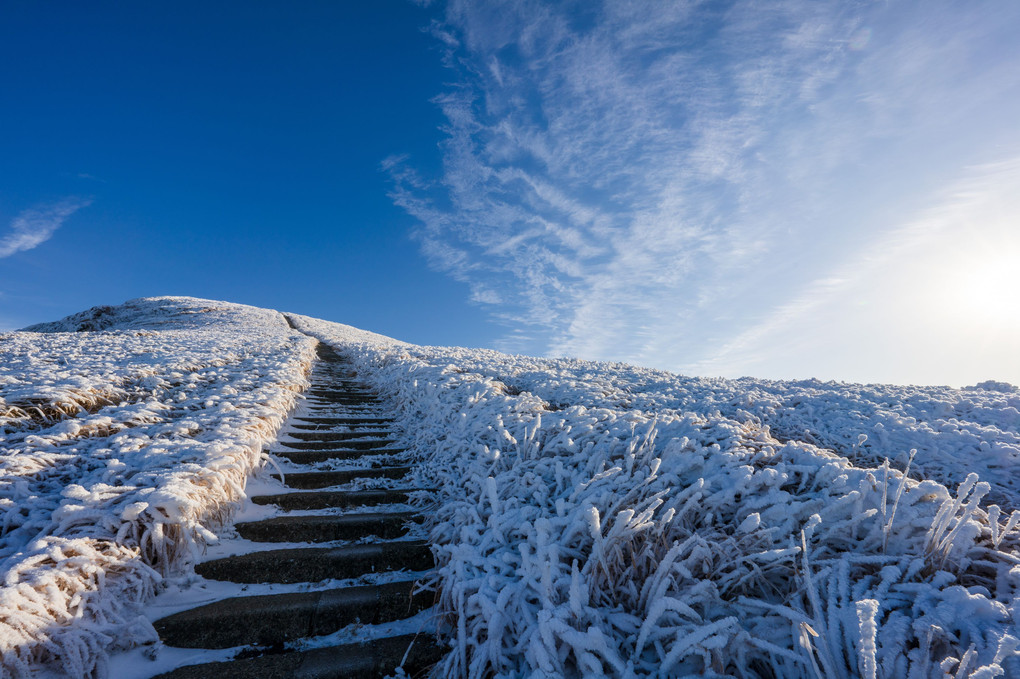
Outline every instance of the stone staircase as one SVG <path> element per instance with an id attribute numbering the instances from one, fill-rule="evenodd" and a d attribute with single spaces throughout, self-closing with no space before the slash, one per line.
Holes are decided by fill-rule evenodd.
<path id="1" fill-rule="evenodd" d="M 231 660 L 185 666 L 161 675 L 158 679 L 212 679 L 231 677 L 324 679 L 338 677 L 383 677 L 402 667 L 408 675 L 422 674 L 444 654 L 434 635 L 435 619 L 426 631 L 416 629 L 393 635 L 371 635 L 371 627 L 422 615 L 434 603 L 435 593 L 420 590 L 415 578 L 435 566 L 428 541 L 406 537 L 424 518 L 407 505 L 410 495 L 424 489 L 406 487 L 401 481 L 412 469 L 404 463 L 388 428 L 392 421 L 381 414 L 378 397 L 357 382 L 347 363 L 329 347 L 320 343 L 306 404 L 286 427 L 273 453 L 286 468 L 274 478 L 286 485 L 284 491 L 250 497 L 254 504 L 276 509 L 277 516 L 234 524 L 240 540 L 258 544 L 258 548 L 196 564 L 195 573 L 206 580 L 255 585 L 269 583 L 297 586 L 296 592 L 235 596 L 176 613 L 154 622 L 164 646 L 193 649 L 240 649 Z M 355 623 L 361 625 L 358 637 L 371 639 L 358 643 L 332 643 L 329 637 Z M 330 587 L 328 581 L 355 581 L 367 574 L 373 583 Z M 265 543 L 288 543 L 286 548 L 266 548 Z"/>

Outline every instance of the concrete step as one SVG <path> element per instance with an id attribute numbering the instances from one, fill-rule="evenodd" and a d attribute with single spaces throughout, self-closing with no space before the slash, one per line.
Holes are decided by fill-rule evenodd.
<path id="1" fill-rule="evenodd" d="M 375 404 L 381 401 L 376 395 L 362 394 L 358 394 L 346 392 L 338 392 L 333 394 L 306 394 L 306 397 L 309 402 L 355 404 L 370 403 Z"/>
<path id="2" fill-rule="evenodd" d="M 351 426 L 384 425 L 394 423 L 394 418 L 379 417 L 296 417 L 293 421 L 308 424 L 296 425 L 292 425 L 296 428 L 307 428 L 323 426 Z"/>
<path id="3" fill-rule="evenodd" d="M 353 578 L 367 573 L 407 569 L 413 571 L 427 570 L 434 566 L 433 557 L 428 543 L 423 541 L 391 541 L 385 542 L 318 548 L 300 548 L 260 551 L 203 562 L 196 565 L 195 572 L 208 579 L 250 584 L 255 583 L 285 583 L 316 582 L 332 578 Z"/>
<path id="4" fill-rule="evenodd" d="M 329 388 L 313 386 L 305 392 L 305 396 L 312 397 L 319 399 L 366 399 L 377 400 L 379 395 L 368 389 L 359 387 L 343 388 Z"/>
<path id="5" fill-rule="evenodd" d="M 331 384 L 337 381 L 357 381 L 358 377 L 357 372 L 350 363 L 343 362 L 331 362 L 327 365 L 323 365 L 313 370 L 310 381 L 314 384 Z"/>
<path id="6" fill-rule="evenodd" d="M 394 448 L 381 448 L 372 450 L 333 450 L 311 451 L 278 451 L 273 454 L 298 464 L 310 464 L 323 461 L 338 459 L 360 459 L 368 457 L 377 457 L 381 459 L 387 459 L 382 456 L 395 456 L 404 453 L 406 449 Z"/>
<path id="7" fill-rule="evenodd" d="M 278 494 L 254 496 L 250 498 L 256 505 L 275 505 L 285 510 L 311 510 L 331 508 L 344 508 L 356 506 L 372 506 L 386 504 L 405 504 L 408 500 L 408 494 L 426 489 L 411 488 L 407 489 L 378 489 L 342 491 L 291 492 Z"/>
<path id="8" fill-rule="evenodd" d="M 341 414 L 377 416 L 382 415 L 382 403 L 375 401 L 348 401 L 322 400 L 313 398 L 306 401 L 307 411 L 311 414 Z"/>
<path id="9" fill-rule="evenodd" d="M 347 483 L 359 478 L 383 478 L 392 479 L 401 478 L 409 472 L 412 467 L 406 466 L 388 466 L 360 469 L 313 472 L 306 472 L 286 473 L 283 478 L 283 482 L 289 487 L 300 489 L 320 489 Z M 273 478 L 280 480 L 279 474 L 273 474 Z"/>
<path id="10" fill-rule="evenodd" d="M 377 417 L 383 415 L 382 406 L 379 402 L 373 401 L 366 402 L 362 401 L 357 402 L 323 401 L 316 399 L 309 399 L 305 405 L 309 414 L 316 415 L 364 415 L 370 417 Z"/>
<path id="11" fill-rule="evenodd" d="M 435 638 L 429 635 L 408 635 L 375 640 L 366 643 L 314 649 L 301 652 L 290 652 L 232 661 L 188 666 L 160 675 L 154 679 L 372 679 L 392 675 L 401 664 L 408 675 L 414 676 L 439 661 L 445 653 Z"/>
<path id="12" fill-rule="evenodd" d="M 156 621 L 154 625 L 163 643 L 172 647 L 217 649 L 246 645 L 271 646 L 304 637 L 330 634 L 352 623 L 377 624 L 403 619 L 431 606 L 435 599 L 435 592 L 412 594 L 416 582 L 408 580 L 383 584 L 334 589 L 316 592 L 304 592 L 231 598 L 175 614 Z"/>
<path id="13" fill-rule="evenodd" d="M 274 446 L 289 448 L 293 451 L 327 451 L 331 450 L 346 451 L 370 451 L 382 448 L 390 448 L 397 442 L 391 438 L 373 438 L 366 440 L 287 440 L 277 441 Z"/>
<path id="14" fill-rule="evenodd" d="M 344 427 L 346 432 L 353 434 L 369 431 L 378 430 L 379 426 L 384 426 L 389 422 L 384 422 L 376 423 L 367 419 L 365 423 L 341 424 L 312 424 L 298 423 L 297 419 L 286 428 L 289 430 L 294 430 L 304 432 L 332 432 L 338 427 Z M 388 430 L 391 436 L 393 435 L 392 430 Z"/>
<path id="15" fill-rule="evenodd" d="M 325 542 L 337 540 L 354 540 L 369 536 L 390 539 L 401 537 L 408 531 L 408 523 L 422 523 L 424 516 L 412 512 L 384 512 L 380 513 L 360 513 L 340 515 L 284 516 L 260 521 L 234 524 L 242 538 L 258 542 Z"/>
<path id="16" fill-rule="evenodd" d="M 359 450 L 369 450 L 389 447 L 396 443 L 394 440 L 384 439 L 370 439 L 372 440 L 338 441 L 321 440 L 305 441 L 281 441 L 274 445 L 286 447 L 292 450 L 321 450 L 336 449 Z"/>
<path id="17" fill-rule="evenodd" d="M 359 388 L 367 388 L 366 384 L 358 378 L 354 372 L 345 368 L 341 368 L 317 373 L 313 373 L 310 388 L 327 389 L 334 389 L 353 386 Z"/>
<path id="18" fill-rule="evenodd" d="M 291 432 L 286 435 L 290 437 L 301 440 L 342 441 L 353 439 L 369 438 L 373 437 L 378 439 L 392 436 L 392 432 L 385 430 L 360 430 L 356 431 L 336 432 L 329 431 L 311 432 Z"/>
<path id="19" fill-rule="evenodd" d="M 363 404 L 376 404 L 381 403 L 381 399 L 374 395 L 368 394 L 358 394 L 346 392 L 331 395 L 321 394 L 306 393 L 305 398 L 309 403 L 350 404 L 358 405 Z"/>
<path id="20" fill-rule="evenodd" d="M 332 379 L 314 380 L 306 393 L 346 393 L 350 392 L 376 394 L 368 386 L 356 380 L 348 379 Z"/>
<path id="21" fill-rule="evenodd" d="M 314 416 L 320 415 L 325 416 L 353 416 L 376 417 L 384 415 L 379 409 L 377 404 L 339 404 L 317 403 L 309 403 L 307 406 L 307 411 Z"/>

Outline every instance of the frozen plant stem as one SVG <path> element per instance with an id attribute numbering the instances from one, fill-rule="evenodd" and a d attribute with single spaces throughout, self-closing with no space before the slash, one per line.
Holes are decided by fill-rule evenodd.
<path id="1" fill-rule="evenodd" d="M 917 451 L 916 449 L 911 449 L 906 466 L 901 478 L 893 504 L 891 513 L 888 519 L 883 526 L 883 539 L 882 552 L 887 554 L 888 539 L 895 517 L 898 505 L 906 486 L 910 468 Z M 886 460 L 887 471 L 888 476 L 888 460 Z M 886 488 L 888 485 L 888 477 L 886 480 Z M 883 492 L 883 498 L 885 498 L 885 492 Z"/>

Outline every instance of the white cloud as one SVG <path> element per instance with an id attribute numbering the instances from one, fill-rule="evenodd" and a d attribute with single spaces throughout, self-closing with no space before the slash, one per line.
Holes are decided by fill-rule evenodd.
<path id="1" fill-rule="evenodd" d="M 938 191 L 927 208 L 909 222 L 896 226 L 856 250 L 840 268 L 806 285 L 790 299 L 770 311 L 766 318 L 729 341 L 698 364 L 686 366 L 692 373 L 707 374 L 776 376 L 783 354 L 797 353 L 802 376 L 815 375 L 861 381 L 892 380 L 904 382 L 968 384 L 992 377 L 1020 383 L 1020 359 L 1014 350 L 1020 339 L 1020 321 L 1013 311 L 1020 292 L 1020 163 L 1018 158 L 966 169 L 965 176 Z M 940 361 L 938 356 L 954 346 L 952 362 Z M 822 342 L 812 333 L 818 329 L 828 336 Z"/>
<path id="2" fill-rule="evenodd" d="M 1020 114 L 1011 73 L 1020 68 L 1020 53 L 1009 28 L 1020 16 L 1016 10 L 990 12 L 998 4 L 949 0 L 873 2 L 694 3 L 542 3 L 535 0 L 449 1 L 445 21 L 430 28 L 443 44 L 455 83 L 435 99 L 445 115 L 442 174 L 431 182 L 412 171 L 413 158 L 389 159 L 394 201 L 422 222 L 418 237 L 432 265 L 469 285 L 473 301 L 486 304 L 507 328 L 501 347 L 521 351 L 619 359 L 672 368 L 712 364 L 721 346 L 739 345 L 752 352 L 772 310 L 795 306 L 804 289 L 824 289 L 857 243 L 877 238 L 893 212 L 912 209 L 919 197 L 995 144 L 1020 143 L 1009 113 Z"/>
<path id="3" fill-rule="evenodd" d="M 5 258 L 20 252 L 32 249 L 48 240 L 70 215 L 90 204 L 92 200 L 76 198 L 68 198 L 58 202 L 25 210 L 12 220 L 9 232 L 0 238 L 0 258 Z"/>

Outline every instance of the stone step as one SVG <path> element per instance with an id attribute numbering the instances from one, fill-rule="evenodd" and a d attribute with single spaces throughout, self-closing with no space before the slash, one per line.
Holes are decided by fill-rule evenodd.
<path id="1" fill-rule="evenodd" d="M 358 394 L 346 392 L 345 393 L 329 394 L 321 394 L 305 393 L 305 399 L 310 403 L 329 403 L 352 404 L 356 405 L 365 404 L 377 404 L 381 402 L 380 398 L 374 395 L 368 394 Z"/>
<path id="2" fill-rule="evenodd" d="M 326 392 L 341 392 L 352 390 L 375 393 L 371 386 L 353 376 L 337 375 L 329 375 L 319 379 L 314 378 L 310 380 L 309 390 L 316 390 Z"/>
<path id="3" fill-rule="evenodd" d="M 378 394 L 364 386 L 358 385 L 345 386 L 341 389 L 336 383 L 326 386 L 320 386 L 312 385 L 305 393 L 306 395 L 327 398 L 337 397 L 346 398 L 378 398 Z"/>
<path id="4" fill-rule="evenodd" d="M 306 399 L 310 402 L 339 403 L 349 403 L 353 404 L 370 403 L 379 403 L 380 399 L 376 395 L 362 394 L 357 394 L 346 392 L 339 392 L 332 394 L 306 394 Z"/>
<path id="5" fill-rule="evenodd" d="M 392 675 L 401 664 L 408 676 L 414 676 L 438 662 L 446 652 L 432 635 L 406 635 L 375 640 L 367 643 L 312 649 L 307 651 L 283 653 L 225 662 L 186 666 L 153 679 L 236 679 L 240 677 L 248 679 L 374 679 Z"/>
<path id="6" fill-rule="evenodd" d="M 332 450 L 310 451 L 277 451 L 272 454 L 281 457 L 298 464 L 308 464 L 337 459 L 360 459 L 370 457 L 386 458 L 382 456 L 393 456 L 405 453 L 406 449 L 392 448 L 382 448 L 370 450 Z"/>
<path id="7" fill-rule="evenodd" d="M 284 446 L 292 450 L 327 450 L 334 449 L 357 450 L 371 450 L 389 447 L 396 443 L 394 440 L 384 439 L 373 439 L 362 441 L 344 441 L 340 442 L 327 440 L 309 441 L 278 441 L 274 446 Z"/>
<path id="8" fill-rule="evenodd" d="M 352 439 L 368 438 L 372 437 L 381 438 L 392 436 L 392 432 L 385 430 L 360 430 L 356 431 L 336 432 L 327 431 L 313 432 L 292 432 L 285 434 L 289 437 L 302 440 L 341 441 Z"/>
<path id="9" fill-rule="evenodd" d="M 377 624 L 403 619 L 431 606 L 435 599 L 435 592 L 421 592 L 414 594 L 415 581 L 408 581 L 308 592 L 236 597 L 181 612 L 158 620 L 154 624 L 162 642 L 171 647 L 215 649 L 246 645 L 271 646 L 304 637 L 330 634 L 352 623 Z"/>
<path id="10" fill-rule="evenodd" d="M 338 392 L 377 393 L 363 383 L 355 379 L 324 376 L 321 380 L 313 377 L 310 385 L 306 393 L 317 392 Z"/>
<path id="11" fill-rule="evenodd" d="M 366 425 L 327 425 L 321 424 L 317 425 L 313 424 L 291 424 L 285 432 L 281 432 L 279 436 L 286 437 L 292 429 L 306 433 L 328 432 L 329 428 L 338 426 L 351 427 L 351 431 L 355 432 L 367 430 L 368 427 L 378 427 L 378 424 Z M 391 437 L 397 435 L 393 432 L 389 432 Z"/>
<path id="12" fill-rule="evenodd" d="M 407 502 L 409 493 L 428 489 L 410 488 L 408 489 L 378 489 L 338 491 L 293 492 L 250 497 L 253 503 L 259 505 L 275 505 L 284 510 L 311 510 L 331 508 L 344 508 L 358 506 L 372 506 L 386 504 L 403 504 Z"/>
<path id="13" fill-rule="evenodd" d="M 343 400 L 337 399 L 317 399 L 313 397 L 305 401 L 309 412 L 315 413 L 327 411 L 332 412 L 340 411 L 354 413 L 365 413 L 367 412 L 378 413 L 382 403 L 379 401 L 356 401 L 348 399 Z"/>
<path id="14" fill-rule="evenodd" d="M 312 375 L 313 379 L 320 378 L 334 379 L 338 378 L 349 379 L 357 379 L 357 372 L 352 364 L 348 361 L 341 359 L 324 359 L 320 365 L 313 368 Z"/>
<path id="15" fill-rule="evenodd" d="M 379 402 L 330 401 L 315 399 L 309 399 L 306 403 L 306 408 L 309 413 L 323 414 L 361 414 L 374 416 L 383 414 L 382 404 Z"/>
<path id="16" fill-rule="evenodd" d="M 385 542 L 318 548 L 297 548 L 261 551 L 227 557 L 197 564 L 194 572 L 208 579 L 250 584 L 257 583 L 282 583 L 286 584 L 358 577 L 367 573 L 407 569 L 413 571 L 422 571 L 434 567 L 433 557 L 428 543 L 423 541 L 390 541 Z"/>
<path id="17" fill-rule="evenodd" d="M 390 539 L 401 537 L 408 531 L 407 523 L 422 523 L 424 516 L 412 512 L 377 512 L 339 515 L 285 516 L 260 521 L 239 523 L 234 526 L 243 538 L 258 542 L 325 542 L 337 540 L 354 540 L 369 536 Z"/>
<path id="18" fill-rule="evenodd" d="M 285 473 L 282 480 L 289 487 L 300 489 L 319 489 L 338 485 L 362 478 L 369 478 L 376 479 L 381 478 L 394 479 L 401 478 L 409 472 L 412 467 L 406 466 L 389 466 L 385 467 L 329 471 Z M 273 479 L 281 480 L 280 474 L 272 474 Z"/>
<path id="19" fill-rule="evenodd" d="M 366 423 L 340 424 L 307 424 L 296 420 L 289 424 L 287 429 L 310 433 L 319 432 L 330 432 L 334 430 L 338 427 L 344 427 L 346 431 L 352 434 L 357 434 L 368 431 L 378 431 L 380 426 L 385 426 L 389 422 L 374 422 L 366 418 Z M 392 430 L 387 430 L 391 437 L 393 434 Z"/>
<path id="20" fill-rule="evenodd" d="M 362 388 L 366 388 L 365 384 L 357 379 L 356 375 L 353 375 L 351 370 L 346 369 L 330 370 L 331 371 L 314 372 L 309 389 L 336 389 L 338 385 L 348 386 L 353 385 Z"/>
<path id="21" fill-rule="evenodd" d="M 383 415 L 383 412 L 378 408 L 377 404 L 362 404 L 358 405 L 346 404 L 335 404 L 309 403 L 306 410 L 311 414 L 315 415 L 334 416 L 356 416 L 375 417 Z"/>
<path id="22" fill-rule="evenodd" d="M 309 423 L 306 425 L 292 425 L 296 428 L 309 428 L 323 426 L 352 426 L 381 425 L 390 424 L 396 421 L 392 418 L 382 417 L 359 417 L 355 418 L 345 417 L 297 417 L 292 421 L 296 422 Z"/>

